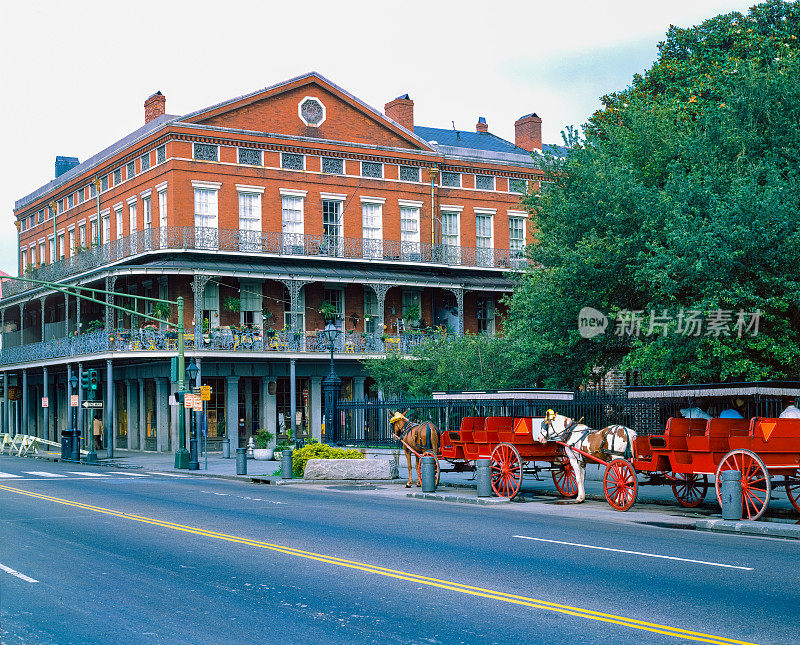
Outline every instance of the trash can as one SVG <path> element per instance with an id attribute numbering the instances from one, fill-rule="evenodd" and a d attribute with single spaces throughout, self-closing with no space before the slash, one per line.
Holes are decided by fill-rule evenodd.
<path id="1" fill-rule="evenodd" d="M 490 459 L 478 459 L 476 461 L 477 473 L 476 471 L 477 493 L 477 497 L 490 497 L 492 494 L 491 480 Z"/>
<path id="2" fill-rule="evenodd" d="M 236 449 L 236 475 L 247 475 L 247 447 L 240 447 Z"/>
<path id="3" fill-rule="evenodd" d="M 282 479 L 292 479 L 293 459 L 293 451 L 290 449 L 283 449 L 281 457 L 281 475 Z"/>
<path id="4" fill-rule="evenodd" d="M 729 470 L 720 472 L 720 501 L 723 520 L 742 520 L 742 497 L 741 472 L 737 470 Z"/>
<path id="5" fill-rule="evenodd" d="M 72 430 L 63 430 L 61 434 L 61 460 L 63 461 L 71 459 L 72 453 Z"/>
<path id="6" fill-rule="evenodd" d="M 435 492 L 436 488 L 436 462 L 434 457 L 430 455 L 423 455 L 421 461 L 422 492 Z"/>

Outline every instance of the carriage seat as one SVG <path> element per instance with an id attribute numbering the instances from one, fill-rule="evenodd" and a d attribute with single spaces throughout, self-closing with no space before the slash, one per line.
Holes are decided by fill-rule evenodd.
<path id="1" fill-rule="evenodd" d="M 792 460 L 796 463 L 800 452 L 800 419 L 784 418 L 760 418 L 756 417 L 751 420 L 748 432 L 744 435 L 731 436 L 730 443 L 730 449 L 749 449 L 760 455 L 767 453 L 781 453 L 785 455 L 793 455 Z"/>
<path id="2" fill-rule="evenodd" d="M 742 436 L 748 434 L 749 421 L 745 419 L 713 418 L 707 421 L 706 430 L 702 436 L 691 436 L 687 437 L 688 450 L 694 452 L 720 452 L 727 453 L 730 449 L 729 441 L 732 436 Z"/>

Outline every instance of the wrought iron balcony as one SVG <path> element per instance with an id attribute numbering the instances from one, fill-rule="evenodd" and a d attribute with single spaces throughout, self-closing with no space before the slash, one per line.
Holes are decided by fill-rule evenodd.
<path id="1" fill-rule="evenodd" d="M 236 229 L 225 229 L 170 226 L 140 231 L 102 245 L 79 251 L 69 257 L 50 264 L 31 269 L 25 274 L 34 279 L 55 282 L 127 258 L 155 251 L 172 250 L 189 250 L 244 253 L 261 255 L 324 258 L 341 258 L 379 262 L 405 262 L 437 265 L 505 269 L 519 268 L 524 260 L 514 256 L 506 249 L 495 249 L 453 246 L 418 242 L 402 242 L 394 240 L 376 240 L 325 235 L 266 233 Z M 32 288 L 31 284 L 13 280 L 3 285 L 4 296 L 17 294 Z"/>
<path id="2" fill-rule="evenodd" d="M 17 346 L 4 348 L 0 353 L 0 364 L 6 365 L 39 361 L 46 359 L 110 352 L 173 352 L 177 350 L 177 334 L 171 331 L 147 329 L 117 329 L 110 332 L 103 330 Z M 270 352 L 283 352 L 324 354 L 330 351 L 329 344 L 319 332 L 295 332 L 287 330 L 273 331 L 263 335 L 258 330 L 246 329 L 223 329 L 204 334 L 198 341 L 190 330 L 185 335 L 185 348 L 191 351 L 259 353 Z M 432 336 L 421 332 L 407 332 L 397 336 L 386 336 L 349 331 L 339 336 L 333 350 L 341 354 L 364 354 L 381 355 L 389 353 L 408 354 Z"/>

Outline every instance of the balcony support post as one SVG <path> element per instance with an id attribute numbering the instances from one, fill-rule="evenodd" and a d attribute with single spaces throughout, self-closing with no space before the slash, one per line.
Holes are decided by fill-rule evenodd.
<path id="1" fill-rule="evenodd" d="M 372 289 L 376 296 L 377 308 L 377 321 L 375 327 L 377 336 L 380 337 L 384 332 L 383 328 L 384 324 L 385 310 L 385 298 L 390 286 L 382 283 L 365 283 L 365 285 Z"/>
<path id="2" fill-rule="evenodd" d="M 464 289 L 457 287 L 444 287 L 449 291 L 453 293 L 456 299 L 457 305 L 457 319 L 458 319 L 456 332 L 459 336 L 464 334 L 464 310 L 463 299 Z"/>
<path id="3" fill-rule="evenodd" d="M 64 293 L 64 309 L 65 313 L 64 328 L 64 338 L 67 338 L 69 335 L 69 294 Z"/>
<path id="4" fill-rule="evenodd" d="M 41 342 L 45 342 L 45 303 L 46 297 L 43 296 L 39 298 L 41 307 Z"/>
<path id="5" fill-rule="evenodd" d="M 105 328 L 107 337 L 114 328 L 114 312 L 113 305 L 115 304 L 114 300 L 114 296 L 110 293 L 106 293 L 106 301 L 107 305 L 105 308 Z M 114 290 L 117 279 L 117 277 L 107 276 L 105 280 L 105 291 L 110 292 Z"/>
<path id="6" fill-rule="evenodd" d="M 203 305 L 204 293 L 206 285 L 212 276 L 194 273 L 192 284 L 193 297 L 195 350 L 203 347 Z"/>

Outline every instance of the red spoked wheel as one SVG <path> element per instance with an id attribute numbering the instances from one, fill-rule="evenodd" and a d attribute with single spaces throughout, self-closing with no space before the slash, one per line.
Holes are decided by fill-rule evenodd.
<path id="1" fill-rule="evenodd" d="M 491 456 L 491 484 L 496 496 L 512 499 L 519 493 L 522 481 L 522 462 L 519 452 L 513 445 L 506 443 L 500 443 L 493 449 Z"/>
<path id="2" fill-rule="evenodd" d="M 709 485 L 707 475 L 699 475 L 695 473 L 673 473 L 671 477 L 675 480 L 671 484 L 673 493 L 678 502 L 684 507 L 691 508 L 698 506 L 705 498 Z"/>
<path id="3" fill-rule="evenodd" d="M 421 458 L 425 456 L 430 456 L 434 458 L 435 464 L 435 485 L 438 487 L 440 479 L 440 468 L 439 461 L 437 455 L 431 451 L 427 451 L 421 454 L 420 460 L 420 464 L 421 462 Z M 421 464 L 419 469 L 418 470 L 418 486 L 422 486 L 421 473 Z"/>
<path id="4" fill-rule="evenodd" d="M 755 520 L 762 516 L 768 506 L 770 495 L 770 485 L 769 472 L 761 459 L 754 452 L 744 449 L 738 449 L 730 452 L 722 459 L 715 474 L 715 488 L 718 501 L 721 506 L 720 473 L 727 470 L 737 470 L 741 472 L 742 499 L 742 515 L 744 519 Z"/>
<path id="5" fill-rule="evenodd" d="M 603 480 L 604 493 L 607 501 L 612 508 L 619 511 L 627 511 L 635 502 L 638 492 L 638 484 L 635 471 L 630 463 L 623 459 L 614 459 L 607 465 Z"/>
<path id="6" fill-rule="evenodd" d="M 798 513 L 800 513 L 800 470 L 795 472 L 794 476 L 786 476 L 785 481 L 785 486 L 788 498 L 791 503 Z"/>
<path id="7" fill-rule="evenodd" d="M 554 484 L 561 496 L 567 498 L 573 498 L 577 496 L 578 492 L 578 487 L 575 473 L 569 460 L 565 455 L 560 455 L 553 460 L 553 468 L 551 472 Z"/>

